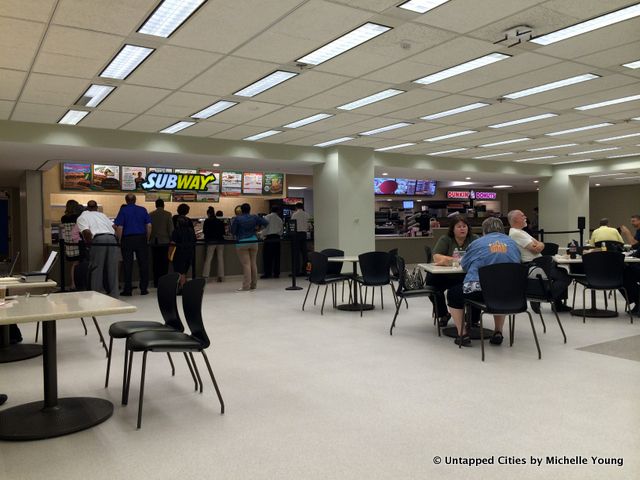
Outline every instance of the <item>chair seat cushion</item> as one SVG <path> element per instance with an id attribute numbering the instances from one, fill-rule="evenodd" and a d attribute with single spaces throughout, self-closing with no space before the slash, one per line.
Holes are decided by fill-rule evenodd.
<path id="1" fill-rule="evenodd" d="M 173 331 L 148 331 L 139 332 L 132 335 L 127 339 L 127 348 L 134 351 L 142 351 L 146 350 L 155 351 L 173 351 L 200 350 L 202 347 L 201 343 L 193 337 L 184 333 Z"/>
<path id="2" fill-rule="evenodd" d="M 114 338 L 125 338 L 135 333 L 150 330 L 173 331 L 171 328 L 160 322 L 148 321 L 120 321 L 112 324 L 109 328 L 109 335 Z"/>

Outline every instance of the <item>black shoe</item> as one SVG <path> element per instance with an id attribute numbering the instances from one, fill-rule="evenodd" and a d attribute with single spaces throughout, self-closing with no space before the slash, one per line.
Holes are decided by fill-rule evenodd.
<path id="1" fill-rule="evenodd" d="M 121 293 L 120 291 L 120 296 L 132 296 L 132 292 L 130 291 L 122 291 Z"/>
<path id="2" fill-rule="evenodd" d="M 139 293 L 142 295 L 148 295 L 149 293 L 149 291 L 147 290 L 143 290 Z"/>
<path id="3" fill-rule="evenodd" d="M 556 312 L 571 312 L 572 310 L 572 308 L 562 303 L 554 304 Z"/>
<path id="4" fill-rule="evenodd" d="M 534 313 L 539 314 L 541 313 L 540 308 L 540 303 L 538 302 L 530 302 L 531 308 Z"/>
<path id="5" fill-rule="evenodd" d="M 490 344 L 495 345 L 501 345 L 504 339 L 502 333 L 498 331 L 497 331 L 493 333 L 493 334 L 489 341 L 490 341 Z"/>
<path id="6" fill-rule="evenodd" d="M 8 400 L 8 396 L 5 394 L 0 394 L 0 405 L 2 405 Z"/>
<path id="7" fill-rule="evenodd" d="M 438 324 L 440 328 L 444 328 L 448 325 L 449 319 L 450 317 L 445 316 L 443 317 L 439 317 L 438 320 Z"/>
<path id="8" fill-rule="evenodd" d="M 471 340 L 469 336 L 467 335 L 466 335 L 461 338 L 457 336 L 454 340 L 454 343 L 459 346 L 462 341 L 462 346 L 468 347 L 471 346 Z"/>

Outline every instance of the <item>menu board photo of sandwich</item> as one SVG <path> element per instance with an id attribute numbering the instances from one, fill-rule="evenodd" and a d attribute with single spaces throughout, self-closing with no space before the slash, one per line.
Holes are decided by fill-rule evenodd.
<path id="1" fill-rule="evenodd" d="M 284 178 L 284 174 L 280 173 L 265 173 L 263 178 L 263 182 L 262 193 L 266 195 L 278 195 L 283 193 Z"/>
<path id="2" fill-rule="evenodd" d="M 240 195 L 242 192 L 242 172 L 238 171 L 229 171 L 227 172 L 222 172 L 221 185 L 221 190 L 224 195 Z"/>
<path id="3" fill-rule="evenodd" d="M 91 185 L 91 164 L 76 164 L 64 163 L 62 170 L 62 189 L 89 190 Z"/>
<path id="4" fill-rule="evenodd" d="M 246 172 L 243 175 L 242 194 L 253 194 L 258 195 L 262 194 L 263 188 L 263 174 L 261 173 Z"/>
<path id="5" fill-rule="evenodd" d="M 120 166 L 112 165 L 101 165 L 93 164 L 93 180 L 92 182 L 95 190 L 121 190 L 120 175 Z"/>

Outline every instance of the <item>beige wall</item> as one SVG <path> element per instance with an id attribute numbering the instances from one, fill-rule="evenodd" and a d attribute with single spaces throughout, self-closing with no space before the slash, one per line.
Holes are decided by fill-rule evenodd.
<path id="1" fill-rule="evenodd" d="M 512 210 L 517 209 L 523 211 L 528 218 L 533 218 L 534 214 L 534 208 L 538 206 L 538 191 L 532 192 L 508 193 L 508 210 Z"/>
<path id="2" fill-rule="evenodd" d="M 623 224 L 630 227 L 629 217 L 634 214 L 640 214 L 640 185 L 624 185 L 626 186 L 608 187 L 595 187 L 590 189 L 590 224 L 592 228 L 596 228 L 600 219 L 605 217 L 609 219 L 611 226 L 618 227 Z"/>

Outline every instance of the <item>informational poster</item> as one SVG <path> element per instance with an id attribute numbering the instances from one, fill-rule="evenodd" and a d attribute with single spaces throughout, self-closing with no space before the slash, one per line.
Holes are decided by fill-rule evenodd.
<path id="1" fill-rule="evenodd" d="M 93 173 L 92 182 L 95 190 L 121 190 L 120 173 L 120 166 L 114 165 L 103 165 L 93 164 Z"/>
<path id="2" fill-rule="evenodd" d="M 197 193 L 197 202 L 212 203 L 218 203 L 220 200 L 220 194 L 218 193 L 212 193 L 204 192 L 202 193 Z"/>
<path id="3" fill-rule="evenodd" d="M 192 192 L 175 192 L 173 193 L 172 194 L 172 201 L 175 202 L 182 202 L 180 203 L 189 202 L 196 202 L 197 200 L 197 194 Z"/>
<path id="4" fill-rule="evenodd" d="M 242 172 L 236 171 L 230 171 L 228 172 L 223 172 L 221 182 L 221 190 L 224 195 L 240 195 L 242 192 Z"/>
<path id="5" fill-rule="evenodd" d="M 164 173 L 173 173 L 173 169 L 172 168 L 160 167 L 149 167 L 148 170 L 149 173 L 153 172 Z"/>
<path id="6" fill-rule="evenodd" d="M 200 169 L 198 173 L 205 176 L 212 175 L 215 177 L 215 180 L 207 185 L 207 193 L 220 193 L 220 171 L 206 170 Z"/>
<path id="7" fill-rule="evenodd" d="M 145 194 L 145 202 L 154 202 L 159 199 L 161 199 L 166 202 L 171 202 L 172 200 L 172 193 L 170 192 L 151 192 Z"/>
<path id="8" fill-rule="evenodd" d="M 138 167 L 122 166 L 122 190 L 127 191 L 139 190 L 143 190 L 142 185 L 145 181 L 147 175 L 147 171 L 146 167 Z"/>
<path id="9" fill-rule="evenodd" d="M 280 173 L 265 173 L 263 178 L 263 182 L 262 193 L 266 195 L 278 195 L 283 193 L 284 179 L 284 174 Z"/>
<path id="10" fill-rule="evenodd" d="M 263 188 L 263 173 L 245 172 L 243 175 L 242 194 L 255 194 L 259 195 L 262 194 Z"/>
<path id="11" fill-rule="evenodd" d="M 91 164 L 75 164 L 64 163 L 62 170 L 62 189 L 89 190 L 91 185 Z"/>

